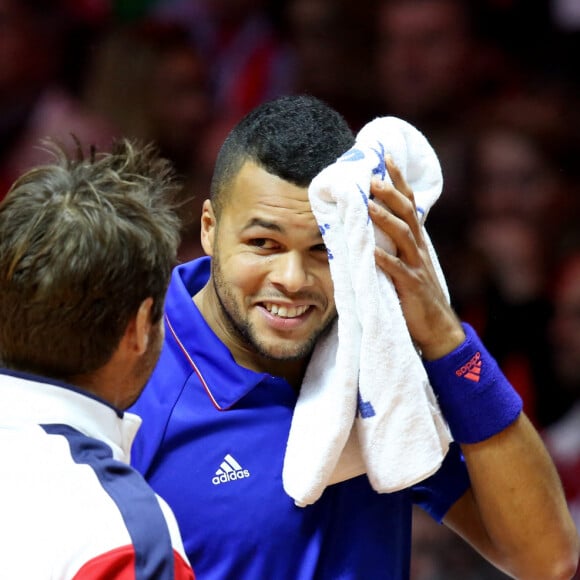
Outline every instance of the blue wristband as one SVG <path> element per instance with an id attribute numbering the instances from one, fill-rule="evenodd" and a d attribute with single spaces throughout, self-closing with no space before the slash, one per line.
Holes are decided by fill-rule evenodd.
<path id="1" fill-rule="evenodd" d="M 426 370 L 442 411 L 449 425 L 454 439 L 460 443 L 476 443 L 487 439 L 500 432 L 516 420 L 523 408 L 522 399 L 508 381 L 495 360 L 486 349 L 470 324 L 463 323 L 466 338 L 465 342 L 447 355 L 434 361 L 424 361 Z"/>

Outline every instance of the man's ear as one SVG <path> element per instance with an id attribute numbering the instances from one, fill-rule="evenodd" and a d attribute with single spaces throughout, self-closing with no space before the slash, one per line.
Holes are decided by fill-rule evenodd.
<path id="1" fill-rule="evenodd" d="M 216 225 L 216 219 L 210 199 L 206 199 L 203 204 L 202 208 L 201 223 L 201 243 L 205 253 L 209 256 L 213 255 L 214 244 Z"/>
<path id="2" fill-rule="evenodd" d="M 136 354 L 141 355 L 147 351 L 152 326 L 151 319 L 151 313 L 153 306 L 153 298 L 148 296 L 141 304 L 134 319 L 129 325 L 127 331 L 132 334 L 131 339 L 132 348 L 135 350 Z"/>

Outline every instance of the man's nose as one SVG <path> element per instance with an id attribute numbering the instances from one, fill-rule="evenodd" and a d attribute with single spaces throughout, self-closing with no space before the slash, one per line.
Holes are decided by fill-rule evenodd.
<path id="1" fill-rule="evenodd" d="M 292 251 L 277 256 L 275 260 L 275 264 L 271 274 L 271 281 L 276 285 L 284 288 L 287 292 L 294 293 L 312 284 L 312 277 L 308 270 L 307 262 L 300 252 Z"/>

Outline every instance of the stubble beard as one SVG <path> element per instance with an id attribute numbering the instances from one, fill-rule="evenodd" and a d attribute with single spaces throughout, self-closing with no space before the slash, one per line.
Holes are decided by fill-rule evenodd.
<path id="1" fill-rule="evenodd" d="M 238 337 L 247 348 L 265 359 L 279 361 L 296 361 L 303 360 L 310 356 L 319 338 L 328 332 L 336 318 L 336 313 L 332 316 L 304 342 L 274 350 L 268 342 L 261 340 L 250 322 L 244 319 L 228 286 L 223 279 L 219 263 L 214 256 L 212 267 L 212 279 L 214 288 L 224 319 L 233 335 Z"/>

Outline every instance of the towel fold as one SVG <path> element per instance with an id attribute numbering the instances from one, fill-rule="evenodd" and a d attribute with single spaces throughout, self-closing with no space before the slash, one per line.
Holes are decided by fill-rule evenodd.
<path id="1" fill-rule="evenodd" d="M 283 488 L 298 506 L 313 504 L 328 485 L 366 473 L 373 488 L 380 493 L 397 491 L 425 479 L 439 468 L 448 450 L 451 436 L 437 403 L 419 355 L 411 339 L 393 283 L 376 265 L 374 254 L 375 243 L 393 253 L 393 243 L 373 225 L 367 212 L 371 178 L 375 174 L 390 182 L 384 159 L 389 153 L 413 191 L 423 230 L 439 280 L 449 300 L 447 286 L 431 241 L 424 227 L 425 218 L 442 191 L 442 175 L 438 158 L 423 134 L 407 122 L 394 117 L 381 117 L 373 120 L 360 130 L 354 146 L 313 180 L 309 189 L 310 203 L 327 247 L 338 317 L 331 329 L 318 343 L 306 371 L 290 429 L 283 470 Z"/>

